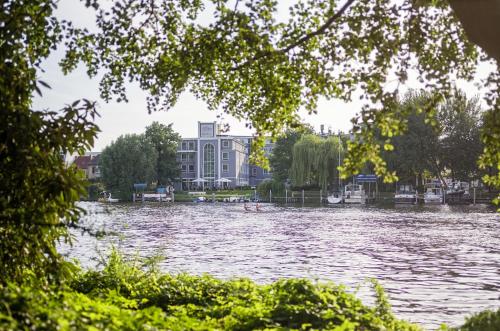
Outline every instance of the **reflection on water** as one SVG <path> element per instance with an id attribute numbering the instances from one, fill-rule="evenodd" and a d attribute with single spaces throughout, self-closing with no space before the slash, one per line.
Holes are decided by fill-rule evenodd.
<path id="1" fill-rule="evenodd" d="M 83 265 L 93 265 L 92 259 L 97 256 L 96 249 L 105 249 L 111 243 L 118 244 L 124 252 L 149 255 L 162 251 L 167 258 L 162 265 L 163 270 L 170 272 L 209 273 L 219 278 L 248 277 L 258 282 L 269 282 L 281 277 L 305 277 L 342 283 L 354 288 L 368 277 L 377 278 L 387 290 L 397 316 L 434 328 L 443 322 L 453 325 L 460 325 L 467 315 L 484 309 L 500 307 L 499 295 L 500 283 L 500 246 L 499 215 L 484 207 L 453 207 L 445 206 L 382 208 L 372 207 L 316 208 L 285 207 L 265 205 L 262 212 L 244 212 L 242 204 L 184 204 L 106 205 L 85 202 L 84 207 L 90 212 L 84 223 L 122 234 L 121 238 L 113 236 L 98 240 L 76 233 L 78 241 L 71 250 L 63 248 L 70 256 L 79 258 Z M 371 301 L 371 295 L 361 287 L 359 294 L 367 304 Z"/>

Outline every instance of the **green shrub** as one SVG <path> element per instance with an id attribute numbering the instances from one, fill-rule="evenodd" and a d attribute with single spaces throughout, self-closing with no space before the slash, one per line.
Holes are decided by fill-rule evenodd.
<path id="1" fill-rule="evenodd" d="M 461 331 L 496 331 L 500 330 L 500 309 L 496 311 L 487 310 L 476 314 L 468 318 L 467 319 L 464 325 L 454 330 Z"/>
<path id="2" fill-rule="evenodd" d="M 303 279 L 283 279 L 267 285 L 259 285 L 248 279 L 219 280 L 207 275 L 195 276 L 185 274 L 173 275 L 160 273 L 154 259 L 143 262 L 137 258 L 127 260 L 114 249 L 101 270 L 79 271 L 69 286 L 57 287 L 34 283 L 0 285 L 0 330 L 211 330 L 315 330 L 319 329 L 336 330 L 422 330 L 419 326 L 398 319 L 393 315 L 385 293 L 378 283 L 374 281 L 376 303 L 374 307 L 367 306 L 341 286 L 330 283 L 318 283 Z M 461 328 L 451 330 L 470 331 L 491 331 L 500 329 L 500 310 L 496 312 L 486 311 L 469 318 Z M 442 330 L 449 330 L 443 325 Z"/>
<path id="3" fill-rule="evenodd" d="M 316 283 L 302 279 L 292 279 L 280 280 L 268 285 L 259 285 L 247 279 L 219 280 L 207 275 L 200 276 L 160 274 L 154 263 L 141 264 L 137 258 L 127 262 L 114 250 L 101 271 L 80 272 L 69 286 L 62 288 L 42 288 L 32 285 L 8 285 L 0 288 L 0 330 L 30 329 L 35 330 L 208 330 L 298 329 L 363 330 L 420 330 L 419 326 L 395 319 L 382 292 L 378 290 L 377 307 L 364 306 L 361 301 L 341 287 L 330 283 Z"/>
<path id="4" fill-rule="evenodd" d="M 269 191 L 272 191 L 272 195 L 276 197 L 279 196 L 284 196 L 285 194 L 285 187 L 284 183 L 278 182 L 274 180 L 264 180 L 258 185 L 256 189 L 260 199 L 267 200 L 269 199 Z"/>

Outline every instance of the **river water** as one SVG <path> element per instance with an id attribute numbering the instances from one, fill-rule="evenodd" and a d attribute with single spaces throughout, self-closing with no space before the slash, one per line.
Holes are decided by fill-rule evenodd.
<path id="1" fill-rule="evenodd" d="M 119 233 L 99 239 L 75 232 L 77 241 L 71 249 L 62 248 L 69 256 L 78 258 L 84 266 L 93 266 L 99 251 L 105 252 L 112 243 L 126 253 L 148 256 L 160 253 L 167 257 L 160 265 L 165 272 L 209 273 L 219 278 L 248 277 L 259 283 L 267 283 L 282 277 L 303 277 L 345 284 L 354 292 L 358 287 L 358 294 L 366 304 L 371 304 L 373 298 L 366 279 L 372 277 L 378 279 L 387 291 L 397 316 L 420 324 L 429 329 L 436 329 L 442 322 L 454 326 L 460 325 L 469 314 L 489 308 L 500 308 L 500 217 L 493 209 L 482 206 L 460 207 L 441 206 L 377 207 L 303 207 L 264 205 L 262 211 L 245 212 L 241 204 L 117 204 L 81 203 L 89 213 L 84 220 L 85 225 Z"/>

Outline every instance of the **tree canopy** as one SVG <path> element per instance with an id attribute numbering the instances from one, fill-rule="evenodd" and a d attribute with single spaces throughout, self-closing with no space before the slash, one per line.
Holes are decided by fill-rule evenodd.
<path id="1" fill-rule="evenodd" d="M 299 186 L 316 185 L 326 192 L 339 177 L 338 169 L 339 163 L 339 158 L 343 152 L 342 142 L 339 137 L 331 136 L 327 138 L 323 138 L 316 135 L 309 134 L 302 137 L 293 147 L 293 159 L 290 173 L 293 186 Z"/>
<path id="2" fill-rule="evenodd" d="M 257 147 L 262 146 L 266 135 L 277 136 L 283 129 L 299 125 L 297 111 L 303 108 L 314 113 L 319 97 L 350 101 L 355 91 L 360 90 L 366 103 L 354 123 L 355 140 L 350 143 L 343 168 L 345 175 L 356 172 L 368 161 L 373 163 L 376 172 L 391 181 L 396 178 L 380 155 L 382 148 L 390 149 L 392 137 L 404 131 L 404 122 L 395 110 L 399 88 L 408 81 L 408 72 L 415 71 L 433 94 L 432 102 L 422 108 L 430 114 L 437 103 L 450 95 L 451 85 L 456 78 L 473 79 L 480 53 L 468 38 L 446 0 L 413 1 L 365 0 L 329 1 L 325 0 L 298 1 L 290 8 L 287 20 L 277 20 L 277 2 L 266 0 L 239 1 L 163 0 L 120 0 L 107 7 L 100 7 L 98 0 L 84 0 L 85 5 L 95 11 L 96 29 L 79 28 L 69 21 L 58 19 L 54 14 L 56 0 L 6 0 L 0 4 L 0 148 L 1 176 L 0 185 L 2 264 L 5 277 L 14 277 L 27 269 L 42 271 L 56 265 L 60 259 L 55 250 L 55 240 L 61 236 L 68 238 L 65 226 L 78 219 L 79 210 L 74 203 L 83 189 L 82 182 L 55 156 L 62 152 L 80 152 L 92 145 L 97 128 L 90 122 L 95 114 L 94 103 L 87 101 L 65 106 L 60 113 L 34 111 L 31 107 L 32 96 L 48 85 L 37 77 L 43 74 L 41 64 L 53 50 L 64 45 L 67 53 L 60 66 L 68 73 L 83 62 L 91 78 L 102 72 L 100 85 L 101 95 L 105 100 L 126 100 L 126 81 L 135 82 L 150 95 L 147 104 L 149 111 L 171 107 L 183 91 L 189 90 L 205 101 L 210 109 L 220 109 L 250 123 L 258 132 Z M 488 108 L 483 116 L 481 167 L 500 167 L 500 73 L 497 66 L 483 84 Z M 201 25 L 198 19 L 208 3 L 213 10 L 213 21 Z M 500 175 L 498 171 L 482 178 L 488 183 L 500 187 Z M 262 149 L 254 148 L 254 160 L 263 160 Z M 377 140 L 376 131 L 387 138 L 382 144 Z M 391 90 L 386 85 L 394 79 L 398 87 Z"/>
<path id="3" fill-rule="evenodd" d="M 444 181 L 444 177 L 467 182 L 480 178 L 480 171 L 477 161 L 483 147 L 480 140 L 481 118 L 481 109 L 477 97 L 468 99 L 463 91 L 457 90 L 443 103 L 437 107 L 436 112 L 430 116 L 423 113 L 422 109 L 433 96 L 428 93 L 413 90 L 406 93 L 399 103 L 398 110 L 405 117 L 403 121 L 406 133 L 393 139 L 391 151 L 384 151 L 384 158 L 387 162 L 390 170 L 395 170 L 401 181 L 413 183 L 416 176 L 421 184 L 425 173 L 439 178 Z"/>
<path id="4" fill-rule="evenodd" d="M 101 177 L 107 189 L 116 194 L 122 199 L 129 200 L 133 191 L 133 185 L 137 183 L 145 183 L 149 185 L 154 183 L 158 186 L 171 184 L 172 180 L 177 177 L 180 171 L 176 158 L 177 154 L 177 148 L 180 137 L 172 128 L 172 124 L 166 125 L 154 121 L 151 125 L 147 126 L 144 134 L 136 135 L 136 134 L 120 136 L 117 140 L 105 148 L 102 153 L 100 159 Z"/>
<path id="5" fill-rule="evenodd" d="M 474 180 L 480 178 L 480 172 L 477 161 L 482 151 L 483 147 L 480 137 L 480 132 L 482 125 L 482 117 L 479 99 L 476 97 L 468 99 L 464 92 L 458 90 L 438 109 L 438 121 L 441 127 L 440 147 L 442 151 L 442 162 L 444 167 L 449 170 L 449 177 L 455 180 L 468 181 Z"/>
<path id="6" fill-rule="evenodd" d="M 130 201 L 133 190 L 133 185 L 139 183 L 145 183 L 150 184 L 155 178 L 156 163 L 158 155 L 152 143 L 142 135 L 133 134 L 121 136 L 103 150 L 100 159 L 101 178 L 105 185 L 106 189 L 114 193 L 122 199 Z"/>
<path id="7" fill-rule="evenodd" d="M 283 183 L 287 181 L 290 177 L 290 171 L 293 161 L 293 148 L 295 144 L 301 137 L 304 133 L 312 134 L 313 130 L 305 126 L 301 129 L 290 129 L 276 139 L 269 161 L 272 171 L 273 180 Z"/>
<path id="8" fill-rule="evenodd" d="M 76 224 L 83 210 L 74 205 L 86 191 L 83 180 L 74 168 L 65 166 L 64 155 L 71 153 L 82 153 L 92 146 L 98 129 L 92 122 L 95 113 L 95 103 L 87 100 L 76 101 L 69 105 L 61 106 L 59 111 L 32 110 L 32 94 L 41 92 L 49 85 L 36 77 L 41 63 L 60 40 L 60 25 L 53 16 L 54 2 L 32 1 L 28 3 L 16 1 L 4 1 L 0 6 L 0 233 L 0 286 L 8 281 L 22 282 L 28 276 L 39 281 L 58 281 L 70 271 L 54 247 L 58 241 L 71 242 L 67 228 Z"/>
<path id="9" fill-rule="evenodd" d="M 155 169 L 155 179 L 158 185 L 164 185 L 171 184 L 174 178 L 177 178 L 180 172 L 176 157 L 177 157 L 177 150 L 178 144 L 181 138 L 179 134 L 172 129 L 172 124 L 166 125 L 157 122 L 153 122 L 152 124 L 146 127 L 145 136 L 153 145 L 156 148 L 157 158 Z"/>
<path id="10" fill-rule="evenodd" d="M 384 147 L 389 147 L 392 137 L 404 132 L 404 125 L 394 113 L 400 87 L 408 81 L 409 72 L 416 72 L 435 97 L 424 109 L 427 113 L 439 102 L 450 95 L 452 83 L 458 78 L 473 79 L 479 57 L 478 49 L 470 42 L 446 0 L 420 1 L 363 0 L 298 2 L 290 7 L 287 21 L 277 19 L 277 1 L 169 1 L 159 2 L 124 0 L 114 4 L 111 9 L 100 8 L 96 2 L 88 1 L 96 10 L 97 32 L 70 27 L 65 31 L 69 40 L 67 56 L 62 62 L 63 70 L 70 71 L 81 62 L 85 63 L 91 76 L 102 70 L 101 94 L 104 99 L 126 100 L 125 81 L 134 81 L 151 94 L 147 104 L 150 111 L 171 107 L 183 91 L 189 90 L 207 103 L 210 109 L 220 109 L 250 123 L 258 132 L 257 146 L 262 146 L 264 135 L 276 136 L 286 128 L 298 125 L 297 111 L 303 108 L 314 113 L 320 96 L 350 101 L 355 91 L 361 90 L 365 105 L 354 122 L 355 141 L 351 143 L 343 170 L 345 175 L 358 172 L 367 161 L 373 163 L 376 173 L 389 181 L 397 178 L 395 173 L 388 171 L 381 154 Z M 489 107 L 482 136 L 485 147 L 480 160 L 484 166 L 500 165 L 499 118 L 499 70 L 493 72 L 483 86 L 491 92 L 486 96 Z M 213 9 L 213 20 L 207 24 L 200 24 L 199 17 L 209 3 Z M 378 129 L 387 140 L 383 145 L 378 144 L 374 134 Z M 260 148 L 254 148 L 253 159 L 265 162 Z M 484 178 L 488 183 L 500 185 L 500 176 Z M 386 87 L 391 80 L 399 83 L 392 89 Z"/>

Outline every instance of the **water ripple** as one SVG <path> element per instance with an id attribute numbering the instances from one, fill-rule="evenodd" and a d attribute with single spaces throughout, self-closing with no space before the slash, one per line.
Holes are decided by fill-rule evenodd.
<path id="1" fill-rule="evenodd" d="M 443 206 L 392 208 L 365 207 L 327 208 L 303 208 L 266 205 L 263 212 L 245 212 L 240 204 L 184 204 L 104 205 L 96 203 L 82 203 L 90 214 L 82 221 L 87 225 L 118 233 L 122 236 L 108 236 L 101 240 L 75 233 L 78 241 L 72 248 L 61 247 L 69 256 L 78 258 L 85 267 L 95 265 L 96 250 L 106 250 L 112 243 L 128 253 L 146 256 L 161 252 L 167 257 L 161 264 L 162 270 L 171 272 L 209 273 L 219 278 L 248 277 L 263 284 L 283 277 L 304 277 L 342 283 L 354 290 L 361 284 L 358 294 L 368 304 L 374 301 L 371 292 L 367 287 L 366 279 L 372 277 L 378 279 L 386 289 L 398 316 L 434 329 L 444 322 L 453 325 L 461 325 L 465 316 L 484 309 L 500 307 L 499 295 L 500 285 L 500 236 L 498 215 L 484 207 L 455 207 Z"/>

